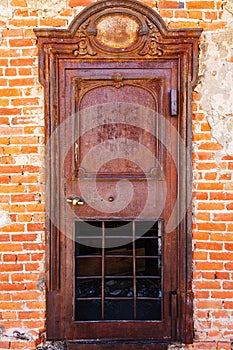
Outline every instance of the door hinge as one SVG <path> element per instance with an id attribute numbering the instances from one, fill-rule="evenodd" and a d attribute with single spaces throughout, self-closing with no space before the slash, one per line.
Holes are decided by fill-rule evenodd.
<path id="1" fill-rule="evenodd" d="M 170 94 L 170 115 L 173 116 L 177 116 L 178 114 L 178 94 L 177 89 L 171 89 Z"/>

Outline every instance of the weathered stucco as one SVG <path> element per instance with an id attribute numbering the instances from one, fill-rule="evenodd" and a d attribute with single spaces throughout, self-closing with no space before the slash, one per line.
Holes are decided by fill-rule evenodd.
<path id="1" fill-rule="evenodd" d="M 27 0 L 28 8 L 30 8 L 34 10 L 42 10 L 43 14 L 47 17 L 53 17 L 57 15 L 62 9 L 66 8 L 67 2 L 66 0 Z"/>
<path id="2" fill-rule="evenodd" d="M 201 85 L 197 88 L 200 90 L 202 98 L 201 102 L 204 112 L 206 112 L 208 117 L 208 121 L 211 127 L 212 136 L 223 146 L 223 148 L 218 155 L 221 156 L 226 154 L 233 155 L 233 0 L 228 0 L 227 6 L 225 8 L 223 16 L 227 24 L 227 28 L 228 29 L 216 32 L 208 32 L 204 33 L 204 40 L 200 48 L 200 75 Z"/>

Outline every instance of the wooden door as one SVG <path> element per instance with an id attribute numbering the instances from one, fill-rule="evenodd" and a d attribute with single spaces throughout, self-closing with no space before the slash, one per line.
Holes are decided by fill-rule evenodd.
<path id="1" fill-rule="evenodd" d="M 68 339 L 95 339 L 99 337 L 105 339 L 171 339 L 172 335 L 171 293 L 177 289 L 176 229 L 165 236 L 164 228 L 170 217 L 176 200 L 177 180 L 175 162 L 177 147 L 176 142 L 171 133 L 171 125 L 177 125 L 176 117 L 170 124 L 166 120 L 171 119 L 170 112 L 169 92 L 176 81 L 171 75 L 171 69 L 177 70 L 174 63 L 161 65 L 159 70 L 154 62 L 125 64 L 123 61 L 116 69 L 111 62 L 86 63 L 78 65 L 67 63 L 60 69 L 65 72 L 64 84 L 60 90 L 61 116 L 70 121 L 63 136 L 69 141 L 71 146 L 66 155 L 63 170 L 65 193 L 67 202 L 64 207 L 66 237 L 72 238 L 66 243 L 64 271 L 65 278 L 62 293 L 65 304 L 65 334 Z M 173 155 L 167 152 L 173 150 Z"/>
<path id="2" fill-rule="evenodd" d="M 191 114 L 190 103 L 192 87 L 196 77 L 197 38 L 201 35 L 199 30 L 169 31 L 160 17 L 146 6 L 131 0 L 98 1 L 78 15 L 67 30 L 35 30 L 39 40 L 40 64 L 40 78 L 45 88 L 47 179 L 47 264 L 49 274 L 47 281 L 47 329 L 48 339 L 65 339 L 69 349 L 84 349 L 166 349 L 166 344 L 174 340 L 190 343 L 192 338 L 191 242 L 190 189 L 189 182 L 191 177 L 190 166 Z"/>

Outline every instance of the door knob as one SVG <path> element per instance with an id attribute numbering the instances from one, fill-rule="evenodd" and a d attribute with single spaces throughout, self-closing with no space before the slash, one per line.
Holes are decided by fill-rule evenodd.
<path id="1" fill-rule="evenodd" d="M 79 197 L 76 197 L 72 198 L 68 198 L 67 197 L 66 202 L 72 204 L 73 206 L 80 205 L 84 205 L 84 201 L 80 199 L 82 198 Z"/>

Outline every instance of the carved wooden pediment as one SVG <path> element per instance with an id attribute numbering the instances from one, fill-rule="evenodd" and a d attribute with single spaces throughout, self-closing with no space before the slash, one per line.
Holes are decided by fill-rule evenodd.
<path id="1" fill-rule="evenodd" d="M 84 58 L 100 58 L 110 57 L 114 59 L 125 58 L 137 59 L 154 58 L 180 57 L 187 54 L 193 56 L 197 50 L 197 40 L 201 34 L 201 29 L 188 29 L 174 30 L 168 29 L 160 15 L 145 5 L 133 0 L 112 0 L 108 1 L 102 0 L 92 5 L 83 10 L 80 14 L 76 16 L 67 29 L 34 29 L 39 41 L 40 53 L 49 49 L 49 53 L 56 56 L 59 55 L 83 59 Z M 40 67 L 44 66 L 43 56 L 41 56 Z M 42 83 L 45 78 L 42 71 Z M 195 66 L 190 68 L 195 70 Z"/>

